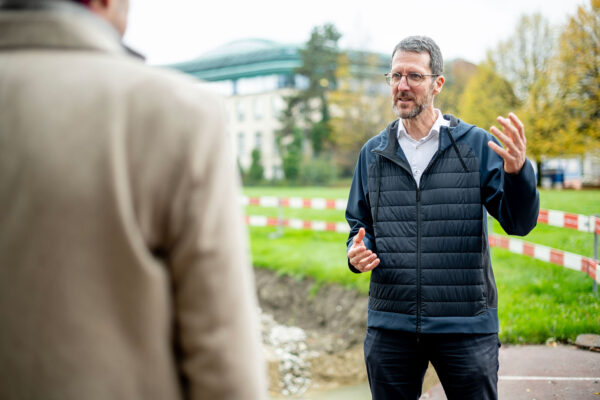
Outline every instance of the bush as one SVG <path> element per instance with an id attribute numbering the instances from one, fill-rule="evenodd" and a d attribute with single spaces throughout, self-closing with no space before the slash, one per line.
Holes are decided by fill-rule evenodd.
<path id="1" fill-rule="evenodd" d="M 335 181 L 337 177 L 336 169 L 331 160 L 324 157 L 320 157 L 308 161 L 302 164 L 300 174 L 301 183 L 309 185 L 328 185 Z"/>
<path id="2" fill-rule="evenodd" d="M 251 154 L 252 162 L 247 173 L 246 179 L 246 183 L 251 184 L 256 184 L 261 182 L 264 178 L 264 169 L 261 163 L 261 155 L 260 150 L 255 148 Z"/>
<path id="3" fill-rule="evenodd" d="M 301 152 L 293 147 L 283 158 L 282 163 L 283 170 L 285 179 L 291 183 L 295 182 L 298 178 L 300 174 Z"/>

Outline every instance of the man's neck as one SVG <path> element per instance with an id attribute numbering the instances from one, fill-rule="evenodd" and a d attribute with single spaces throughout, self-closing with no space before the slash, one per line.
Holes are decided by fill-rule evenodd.
<path id="1" fill-rule="evenodd" d="M 428 135 L 430 131 L 438 117 L 438 113 L 433 107 L 423 110 L 417 117 L 409 119 L 402 119 L 402 122 L 409 136 L 416 140 L 420 140 Z"/>

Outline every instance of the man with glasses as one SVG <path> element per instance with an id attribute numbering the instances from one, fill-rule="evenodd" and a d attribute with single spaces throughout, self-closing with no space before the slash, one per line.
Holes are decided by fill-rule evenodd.
<path id="1" fill-rule="evenodd" d="M 428 37 L 412 36 L 401 41 L 392 52 L 391 70 L 385 77 L 391 88 L 393 110 L 400 117 L 364 145 L 359 156 L 350 192 L 346 214 L 351 230 L 347 243 L 349 268 L 356 273 L 371 271 L 367 328 L 364 348 L 366 365 L 373 399 L 418 399 L 421 393 L 423 378 L 429 362 L 434 366 L 449 400 L 497 399 L 498 335 L 497 291 L 491 266 L 487 236 L 486 211 L 498 220 L 508 234 L 525 235 L 535 226 L 539 208 L 539 200 L 533 168 L 526 158 L 526 140 L 523 125 L 514 114 L 496 119 L 503 129 L 492 127 L 491 131 L 504 143 L 504 149 L 490 133 L 450 115 L 443 115 L 433 104 L 434 97 L 441 92 L 444 83 L 442 54 L 436 43 Z"/>

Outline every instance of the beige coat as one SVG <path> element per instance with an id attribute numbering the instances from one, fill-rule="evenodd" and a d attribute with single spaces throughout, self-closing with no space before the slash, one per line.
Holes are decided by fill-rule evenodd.
<path id="1" fill-rule="evenodd" d="M 264 399 L 266 384 L 252 274 L 248 261 L 246 233 L 239 206 L 237 173 L 225 132 L 221 99 L 198 87 L 198 82 L 175 73 L 151 68 L 127 54 L 110 26 L 78 5 L 68 3 L 49 10 L 0 12 L 0 399 L 70 400 L 121 399 Z"/>

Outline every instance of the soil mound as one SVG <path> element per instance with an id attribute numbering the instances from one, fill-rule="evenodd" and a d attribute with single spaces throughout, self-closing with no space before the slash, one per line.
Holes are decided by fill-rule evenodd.
<path id="1" fill-rule="evenodd" d="M 300 280 L 265 269 L 256 268 L 255 273 L 257 292 L 262 313 L 263 329 L 263 340 L 266 346 L 272 394 L 294 395 L 299 394 L 308 389 L 324 389 L 367 381 L 362 352 L 362 348 L 366 327 L 367 296 L 334 284 L 323 285 L 314 291 L 314 281 L 310 279 Z"/>

